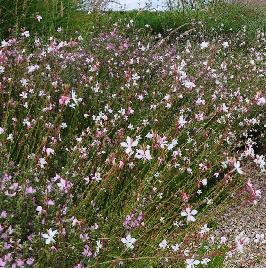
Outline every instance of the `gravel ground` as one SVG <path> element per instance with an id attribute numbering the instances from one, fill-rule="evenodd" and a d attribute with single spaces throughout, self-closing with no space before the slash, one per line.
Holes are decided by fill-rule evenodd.
<path id="1" fill-rule="evenodd" d="M 266 4 L 266 0 L 236 0 L 233 2 L 246 4 L 257 5 L 264 5 Z"/>
<path id="2" fill-rule="evenodd" d="M 262 244 L 257 244 L 253 242 L 256 235 L 264 233 L 266 238 L 266 194 L 266 174 L 260 174 L 249 164 L 244 169 L 246 178 L 251 180 L 255 187 L 260 190 L 262 195 L 257 205 L 246 204 L 243 199 L 235 198 L 233 201 L 233 206 L 225 210 L 226 211 L 217 218 L 217 223 L 219 223 L 219 228 L 218 233 L 221 237 L 223 235 L 232 240 L 243 231 L 245 232 L 246 236 L 250 238 L 250 243 L 245 248 L 243 254 L 236 256 L 228 257 L 225 262 L 226 267 L 266 267 L 266 243 Z"/>

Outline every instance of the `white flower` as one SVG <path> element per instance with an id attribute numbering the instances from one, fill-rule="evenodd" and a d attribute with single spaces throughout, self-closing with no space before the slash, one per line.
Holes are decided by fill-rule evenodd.
<path id="1" fill-rule="evenodd" d="M 224 42 L 222 43 L 224 44 L 222 44 L 224 48 L 228 48 L 229 47 L 229 43 L 226 41 Z"/>
<path id="2" fill-rule="evenodd" d="M 168 248 L 168 242 L 164 239 L 160 244 L 159 242 L 159 247 L 162 249 Z"/>
<path id="3" fill-rule="evenodd" d="M 137 150 L 137 152 L 135 156 L 137 159 L 151 160 L 152 159 L 149 148 L 148 149 L 148 146 L 146 150 Z"/>
<path id="4" fill-rule="evenodd" d="M 23 78 L 23 79 L 20 80 L 21 83 L 23 87 L 26 87 L 28 84 L 28 80 Z"/>
<path id="5" fill-rule="evenodd" d="M 181 212 L 181 216 L 187 217 L 187 222 L 195 222 L 195 220 L 196 220 L 194 216 L 198 213 L 197 210 L 192 210 L 190 209 L 192 208 L 188 207 L 185 209 L 186 210 Z"/>
<path id="6" fill-rule="evenodd" d="M 13 138 L 13 134 L 8 134 L 7 140 L 8 140 L 13 142 L 14 136 Z"/>
<path id="7" fill-rule="evenodd" d="M 173 224 L 174 226 L 178 227 L 182 226 L 182 222 L 174 221 Z"/>
<path id="8" fill-rule="evenodd" d="M 42 19 L 42 16 L 38 15 L 37 14 L 36 18 L 39 23 Z"/>
<path id="9" fill-rule="evenodd" d="M 7 47 L 12 45 L 8 42 L 4 40 L 1 42 L 1 47 Z"/>
<path id="10" fill-rule="evenodd" d="M 240 166 L 240 162 L 238 161 L 237 160 L 234 164 L 234 169 L 237 173 L 241 174 L 245 174 L 244 173 L 241 168 Z"/>
<path id="11" fill-rule="evenodd" d="M 36 210 L 38 213 L 39 216 L 41 214 L 43 210 L 41 206 L 37 206 L 36 209 Z"/>
<path id="12" fill-rule="evenodd" d="M 209 232 L 210 230 L 207 226 L 207 224 L 205 224 L 205 225 L 201 227 L 201 229 L 199 233 L 202 235 L 203 235 Z"/>
<path id="13" fill-rule="evenodd" d="M 200 261 L 198 260 L 196 260 L 192 258 L 193 259 L 186 259 L 186 262 L 187 266 L 185 267 L 189 268 L 193 268 L 196 266 L 194 265 L 199 265 L 200 263 Z"/>
<path id="14" fill-rule="evenodd" d="M 154 135 L 150 132 L 144 137 L 151 139 L 151 137 L 152 139 Z"/>
<path id="15" fill-rule="evenodd" d="M 265 236 L 263 233 L 261 234 L 256 234 L 255 237 L 254 242 L 256 243 L 265 244 L 266 243 Z"/>
<path id="16" fill-rule="evenodd" d="M 201 181 L 203 186 L 207 186 L 207 179 L 205 178 Z"/>
<path id="17" fill-rule="evenodd" d="M 47 234 L 42 234 L 42 235 L 45 240 L 45 242 L 46 244 L 55 243 L 54 237 L 57 233 L 57 230 L 54 230 L 54 231 L 50 228 L 51 229 L 47 230 Z"/>
<path id="18" fill-rule="evenodd" d="M 176 243 L 176 244 L 171 246 L 171 247 L 174 252 L 178 251 L 180 247 L 178 243 Z"/>
<path id="19" fill-rule="evenodd" d="M 3 66 L 0 66 L 0 74 L 4 73 L 5 69 Z"/>
<path id="20" fill-rule="evenodd" d="M 127 248 L 132 249 L 134 248 L 134 244 L 136 241 L 136 239 L 131 237 L 131 235 L 129 234 L 125 237 L 127 238 L 123 238 L 122 237 L 121 242 L 126 245 Z"/>
<path id="21" fill-rule="evenodd" d="M 0 134 L 3 134 L 5 130 L 1 127 L 0 128 Z"/>
<path id="22" fill-rule="evenodd" d="M 180 127 L 184 127 L 187 122 L 183 115 L 182 114 L 179 118 L 178 124 L 179 122 Z"/>
<path id="23" fill-rule="evenodd" d="M 71 98 L 75 104 L 76 105 L 78 105 L 82 100 L 82 98 L 77 98 L 77 95 L 75 91 L 73 89 L 71 92 Z"/>
<path id="24" fill-rule="evenodd" d="M 223 236 L 222 236 L 220 240 L 221 245 L 222 244 L 225 244 L 227 242 L 227 238 Z"/>
<path id="25" fill-rule="evenodd" d="M 21 33 L 21 36 L 27 37 L 31 36 L 30 35 L 29 31 L 25 31 Z"/>
<path id="26" fill-rule="evenodd" d="M 254 161 L 258 166 L 259 164 L 259 166 L 261 170 L 261 172 L 265 172 L 265 167 L 266 163 L 265 158 L 263 155 L 256 155 L 256 159 Z"/>
<path id="27" fill-rule="evenodd" d="M 39 69 L 39 65 L 35 64 L 37 65 L 32 65 L 28 66 L 28 73 L 31 73 Z"/>
<path id="28" fill-rule="evenodd" d="M 128 127 L 128 129 L 133 130 L 134 128 L 135 127 L 131 124 L 129 124 Z"/>
<path id="29" fill-rule="evenodd" d="M 193 81 L 186 80 L 184 83 L 184 86 L 189 89 L 191 90 L 192 89 L 196 86 L 195 83 L 191 82 Z"/>
<path id="30" fill-rule="evenodd" d="M 136 81 L 140 79 L 140 76 L 136 73 L 132 75 L 132 80 L 135 80 Z"/>
<path id="31" fill-rule="evenodd" d="M 177 144 L 178 143 L 176 139 L 172 140 L 172 142 L 168 145 L 167 149 L 168 147 L 168 150 L 172 150 Z"/>
<path id="32" fill-rule="evenodd" d="M 96 247 L 96 253 L 98 254 L 100 250 L 100 248 L 101 250 L 103 246 L 100 240 L 97 240 L 96 243 L 97 244 Z"/>
<path id="33" fill-rule="evenodd" d="M 99 182 L 102 180 L 101 174 L 98 172 L 94 172 L 96 173 L 92 176 L 92 180 L 96 180 L 94 181 Z"/>
<path id="34" fill-rule="evenodd" d="M 203 49 L 208 48 L 209 44 L 209 42 L 203 41 L 200 45 L 201 49 Z"/>
<path id="35" fill-rule="evenodd" d="M 201 264 L 206 265 L 211 261 L 209 258 L 203 258 L 201 262 Z"/>
<path id="36" fill-rule="evenodd" d="M 128 136 L 126 140 L 126 142 L 122 142 L 120 145 L 125 148 L 126 148 L 125 152 L 128 154 L 132 154 L 133 150 L 132 151 L 132 147 L 136 147 L 138 145 L 138 141 L 137 140 L 135 141 L 131 138 Z"/>
<path id="37" fill-rule="evenodd" d="M 236 247 L 239 252 L 243 252 L 244 248 L 244 246 L 248 244 L 250 240 L 245 234 L 246 233 L 242 231 L 238 236 L 237 235 L 235 239 L 236 245 Z"/>
<path id="38" fill-rule="evenodd" d="M 67 125 L 64 121 L 61 125 L 62 130 L 63 129 L 67 128 Z"/>
<path id="39" fill-rule="evenodd" d="M 39 160 L 39 164 L 41 168 L 45 168 L 44 167 L 47 163 L 45 159 L 44 158 L 40 158 Z"/>

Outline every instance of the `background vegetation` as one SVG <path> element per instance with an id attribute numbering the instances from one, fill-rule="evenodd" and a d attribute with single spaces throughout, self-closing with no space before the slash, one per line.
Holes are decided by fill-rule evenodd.
<path id="1" fill-rule="evenodd" d="M 56 33 L 59 27 L 63 28 L 65 36 L 71 37 L 76 36 L 77 32 L 85 36 L 92 34 L 96 35 L 100 31 L 111 29 L 113 24 L 118 21 L 122 22 L 126 22 L 132 19 L 137 29 L 147 29 L 148 24 L 152 33 L 157 34 L 167 35 L 169 31 L 184 25 L 177 33 L 183 32 L 189 29 L 189 23 L 201 23 L 205 26 L 205 35 L 217 35 L 222 33 L 226 35 L 236 34 L 245 24 L 249 36 L 253 38 L 257 28 L 265 28 L 266 22 L 265 7 L 253 7 L 219 1 L 203 7 L 192 9 L 188 6 L 170 11 L 132 11 L 126 12 L 122 11 L 116 12 L 111 11 L 101 12 L 95 7 L 95 12 L 89 12 L 81 11 L 84 4 L 76 0 L 0 0 L 0 38 L 3 39 L 11 35 L 18 34 L 23 29 L 28 30 L 33 34 L 37 34 L 44 37 L 50 36 Z M 40 23 L 37 19 L 38 15 L 42 17 Z"/>
<path id="2" fill-rule="evenodd" d="M 30 31 L 32 33 L 37 33 L 43 35 L 49 35 L 54 33 L 58 27 L 63 27 L 67 32 L 71 17 L 75 14 L 79 6 L 77 0 L 0 0 L 0 37 L 2 38 L 6 37 L 11 34 L 18 34 L 23 28 Z M 38 21 L 37 16 L 41 16 L 42 18 L 40 22 Z"/>

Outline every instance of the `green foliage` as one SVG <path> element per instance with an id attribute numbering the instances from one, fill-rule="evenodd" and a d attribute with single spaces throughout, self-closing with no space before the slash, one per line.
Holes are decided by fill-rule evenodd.
<path id="1" fill-rule="evenodd" d="M 96 12 L 92 12 L 88 14 L 78 9 L 79 5 L 79 0 L 73 0 L 0 0 L 0 39 L 5 38 L 11 34 L 17 33 L 23 28 L 39 35 L 46 37 L 53 35 L 58 27 L 62 27 L 66 36 L 75 36 L 77 31 L 84 36 L 91 35 L 96 35 L 100 32 L 110 30 L 116 22 L 120 21 L 126 25 L 130 20 L 134 20 L 135 29 L 142 29 L 151 31 L 151 33 L 156 34 L 168 35 L 170 30 L 177 28 L 184 25 L 177 33 L 178 34 L 186 31 L 191 27 L 191 23 L 195 25 L 203 25 L 205 29 L 205 35 L 212 36 L 217 36 L 218 34 L 233 35 L 239 31 L 244 26 L 246 26 L 247 35 L 253 37 L 258 28 L 266 29 L 266 24 L 265 9 L 262 8 L 258 9 L 238 4 L 219 3 L 213 4 L 201 9 L 193 9 L 189 8 L 172 11 L 139 11 L 135 10 L 126 12 L 122 11 L 115 12 L 111 11 L 102 13 Z M 36 15 L 42 16 L 42 20 L 38 22 Z"/>
<path id="2" fill-rule="evenodd" d="M 121 21 L 127 23 L 131 20 L 134 20 L 135 26 L 138 29 L 147 29 L 148 24 L 152 33 L 157 34 L 167 35 L 171 29 L 174 29 L 183 25 L 186 25 L 180 29 L 179 33 L 186 31 L 191 27 L 186 24 L 195 23 L 200 23 L 204 25 L 205 29 L 205 34 L 209 36 L 217 36 L 218 34 L 233 35 L 239 31 L 244 25 L 249 36 L 253 37 L 258 28 L 262 28 L 266 29 L 266 20 L 264 8 L 258 9 L 238 4 L 219 3 L 211 5 L 203 9 L 196 9 L 198 10 L 189 9 L 173 11 L 132 11 L 126 12 L 122 11 L 118 12 L 94 13 L 86 14 L 82 12 L 76 13 L 75 17 L 76 23 L 72 24 L 73 30 L 78 31 L 86 35 L 87 33 L 92 32 L 97 33 L 103 29 L 108 30 L 112 25 L 118 21 Z"/>
<path id="3" fill-rule="evenodd" d="M 0 0 L 0 39 L 6 38 L 9 34 L 16 34 L 22 29 L 28 30 L 34 33 L 36 32 L 40 35 L 48 35 L 54 32 L 58 27 L 62 27 L 67 30 L 70 22 L 70 18 L 76 8 L 77 10 L 78 1 L 74 0 Z M 37 16 L 41 16 L 40 20 L 38 22 Z"/>

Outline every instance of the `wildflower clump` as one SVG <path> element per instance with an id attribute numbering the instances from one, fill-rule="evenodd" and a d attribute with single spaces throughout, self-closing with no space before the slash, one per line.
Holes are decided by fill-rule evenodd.
<path id="1" fill-rule="evenodd" d="M 26 31 L 19 37 L 2 41 L 0 51 L 0 190 L 0 236 L 1 240 L 0 265 L 10 267 L 67 267 L 132 265 L 145 260 L 146 265 L 207 266 L 216 257 L 227 251 L 225 239 L 212 237 L 208 225 L 198 228 L 202 221 L 207 222 L 216 203 L 220 202 L 221 194 L 230 193 L 231 187 L 240 184 L 244 185 L 245 162 L 252 161 L 261 173 L 265 173 L 265 154 L 256 151 L 255 142 L 247 136 L 251 129 L 265 128 L 265 34 L 259 30 L 252 43 L 245 43 L 245 30 L 230 39 L 220 36 L 208 40 L 199 32 L 158 45 L 158 37 L 135 29 L 132 21 L 123 27 L 116 23 L 111 32 L 103 32 L 93 37 L 67 40 L 51 37 L 48 43 Z M 257 201 L 260 194 L 249 181 L 245 187 L 252 201 Z M 242 240 L 242 235 L 235 240 L 236 248 L 242 251 L 249 240 Z"/>

